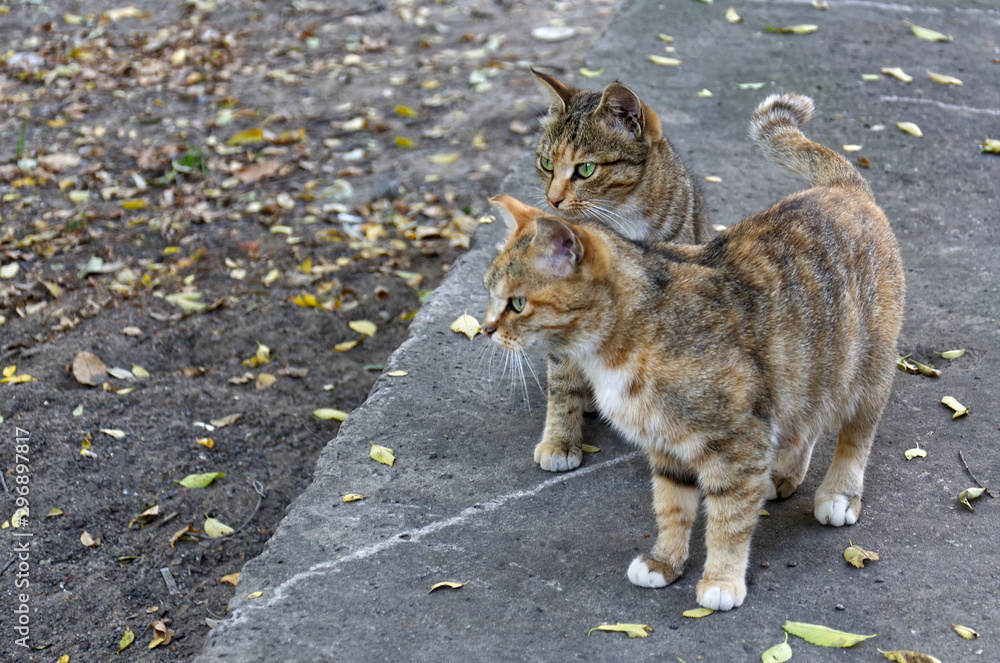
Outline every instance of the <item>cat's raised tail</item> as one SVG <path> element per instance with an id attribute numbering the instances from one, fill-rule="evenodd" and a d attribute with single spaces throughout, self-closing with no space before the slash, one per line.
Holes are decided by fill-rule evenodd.
<path id="1" fill-rule="evenodd" d="M 867 182 L 845 158 L 832 150 L 807 138 L 799 128 L 811 118 L 814 108 L 813 100 L 809 97 L 793 93 L 770 95 L 756 108 L 751 117 L 749 129 L 750 137 L 774 161 L 788 170 L 805 178 L 814 186 L 861 188 L 871 196 L 871 190 Z"/>

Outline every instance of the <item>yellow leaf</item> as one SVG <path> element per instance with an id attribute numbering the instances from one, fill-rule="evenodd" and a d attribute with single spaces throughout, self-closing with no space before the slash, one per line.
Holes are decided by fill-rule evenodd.
<path id="1" fill-rule="evenodd" d="M 150 642 L 148 646 L 149 649 L 153 649 L 163 643 L 166 640 L 162 637 L 154 637 Z"/>
<path id="2" fill-rule="evenodd" d="M 935 73 L 928 70 L 927 73 L 928 77 L 934 82 L 939 84 L 948 85 L 960 86 L 964 85 L 963 81 L 957 78 L 947 75 Z"/>
<path id="3" fill-rule="evenodd" d="M 342 501 L 345 503 L 361 500 L 369 496 L 358 494 L 347 494 L 343 496 Z"/>
<path id="4" fill-rule="evenodd" d="M 939 354 L 943 359 L 950 360 L 956 359 L 964 355 L 966 351 L 964 348 L 959 350 L 947 351 Z"/>
<path id="5" fill-rule="evenodd" d="M 234 587 L 237 586 L 240 573 L 231 573 L 233 574 L 228 574 L 220 578 L 220 582 L 230 585 Z"/>
<path id="6" fill-rule="evenodd" d="M 19 271 L 20 267 L 18 263 L 13 262 L 7 264 L 0 268 L 0 278 L 7 279 L 11 279 L 15 277 Z"/>
<path id="7" fill-rule="evenodd" d="M 464 333 L 471 341 L 478 334 L 482 333 L 482 329 L 477 320 L 465 312 L 450 325 L 450 330 L 457 333 Z"/>
<path id="8" fill-rule="evenodd" d="M 604 67 L 594 70 L 595 69 L 581 68 L 579 71 L 580 75 L 589 78 L 594 78 L 598 77 L 604 73 Z"/>
<path id="9" fill-rule="evenodd" d="M 99 537 L 93 538 L 87 531 L 83 531 L 80 537 L 80 540 L 83 545 L 87 547 L 95 547 L 99 546 L 101 542 L 101 538 Z"/>
<path id="10" fill-rule="evenodd" d="M 975 488 L 970 488 L 963 491 L 959 494 L 958 501 L 968 507 L 970 510 L 975 511 L 969 500 L 977 498 L 987 491 L 983 488 L 973 487 Z"/>
<path id="11" fill-rule="evenodd" d="M 125 437 L 125 433 L 118 429 L 101 429 L 98 431 L 108 435 L 116 439 L 121 439 Z"/>
<path id="12" fill-rule="evenodd" d="M 690 609 L 685 611 L 681 614 L 685 617 L 698 619 L 709 615 L 715 612 L 711 609 L 703 607 L 698 607 L 700 608 Z"/>
<path id="13" fill-rule="evenodd" d="M 409 138 L 402 136 L 396 136 L 394 139 L 394 143 L 397 147 L 406 148 L 412 148 L 416 147 L 417 143 L 413 140 Z"/>
<path id="14" fill-rule="evenodd" d="M 986 153 L 991 152 L 1000 154 L 1000 140 L 995 139 L 991 139 L 987 137 L 982 145 L 981 144 L 980 151 L 982 153 Z"/>
<path id="15" fill-rule="evenodd" d="M 116 653 L 120 653 L 127 648 L 133 643 L 135 636 L 131 629 L 127 627 L 126 631 L 121 638 L 119 642 L 119 647 Z"/>
<path id="16" fill-rule="evenodd" d="M 705 181 L 713 183 L 720 183 L 722 182 L 722 178 L 718 176 L 705 176 L 704 179 Z"/>
<path id="17" fill-rule="evenodd" d="M 258 390 L 263 390 L 273 385 L 277 379 L 274 375 L 265 372 L 258 375 L 255 381 L 255 388 Z"/>
<path id="18" fill-rule="evenodd" d="M 386 373 L 387 376 L 392 377 L 402 377 L 408 375 L 408 371 L 400 370 L 395 370 Z"/>
<path id="19" fill-rule="evenodd" d="M 768 511 L 764 509 L 760 509 L 759 512 L 759 516 L 764 517 L 769 517 L 770 515 L 769 511 Z"/>
<path id="20" fill-rule="evenodd" d="M 203 528 L 205 534 L 211 538 L 218 538 L 232 533 L 235 531 L 231 527 L 214 518 L 208 517 L 205 521 Z"/>
<path id="21" fill-rule="evenodd" d="M 79 204 L 85 202 L 89 199 L 90 195 L 88 191 L 73 190 L 75 191 L 70 191 L 67 195 L 70 201 L 75 204 Z"/>
<path id="22" fill-rule="evenodd" d="M 130 199 L 122 202 L 122 206 L 126 209 L 130 210 L 143 209 L 147 208 L 148 204 L 144 199 Z"/>
<path id="23" fill-rule="evenodd" d="M 334 351 L 341 352 L 345 352 L 350 350 L 357 346 L 360 342 L 360 339 L 354 339 L 356 340 L 347 341 L 339 343 L 334 346 Z"/>
<path id="24" fill-rule="evenodd" d="M 348 413 L 337 409 L 327 408 L 320 408 L 313 411 L 315 417 L 325 420 L 334 420 L 343 422 L 347 419 Z"/>
<path id="25" fill-rule="evenodd" d="M 582 451 L 588 453 L 597 453 L 601 451 L 601 449 L 595 446 L 586 444 L 582 444 L 581 447 Z"/>
<path id="26" fill-rule="evenodd" d="M 652 631 L 651 626 L 639 624 L 628 624 L 618 623 L 614 625 L 605 624 L 588 630 L 588 636 L 595 630 L 618 632 L 623 632 L 628 634 L 630 638 L 644 638 L 648 636 L 647 631 Z"/>
<path id="27" fill-rule="evenodd" d="M 456 152 L 454 153 L 441 153 L 428 156 L 427 159 L 430 163 L 437 165 L 447 165 L 452 164 L 458 161 L 461 155 L 460 153 Z"/>
<path id="28" fill-rule="evenodd" d="M 214 448 L 214 443 L 215 445 L 214 439 L 210 438 L 196 438 L 196 443 L 202 446 L 204 446 L 210 449 Z"/>
<path id="29" fill-rule="evenodd" d="M 440 588 L 446 588 L 457 589 L 466 585 L 470 582 L 468 581 L 462 583 L 445 581 L 446 582 L 439 582 L 432 586 L 428 593 L 430 593 Z"/>
<path id="30" fill-rule="evenodd" d="M 69 655 L 63 654 L 65 655 L 60 656 L 57 662 L 58 663 L 69 663 L 70 659 Z"/>
<path id="31" fill-rule="evenodd" d="M 696 96 L 703 98 L 709 98 L 713 97 L 713 93 L 709 90 L 705 88 L 696 93 Z"/>
<path id="32" fill-rule="evenodd" d="M 862 74 L 861 76 L 862 80 L 867 81 L 877 81 L 881 79 L 881 76 L 878 74 Z"/>
<path id="33" fill-rule="evenodd" d="M 251 599 L 255 598 L 259 598 L 263 593 L 263 591 L 257 591 L 251 593 L 247 595 L 247 598 L 251 598 Z"/>
<path id="34" fill-rule="evenodd" d="M 813 24 L 801 24 L 791 26 L 775 28 L 771 26 L 766 26 L 766 28 L 769 32 L 777 34 L 798 34 L 800 35 L 813 33 L 818 31 L 818 26 Z"/>
<path id="35" fill-rule="evenodd" d="M 102 14 L 102 19 L 105 20 L 116 21 L 128 18 L 144 18 L 149 16 L 145 14 L 136 7 L 134 6 L 130 6 L 122 8 L 110 10 Z"/>
<path id="36" fill-rule="evenodd" d="M 724 15 L 725 20 L 730 23 L 739 23 L 743 21 L 743 19 L 736 11 L 733 7 L 728 8 Z"/>
<path id="37" fill-rule="evenodd" d="M 777 645 L 773 646 L 762 653 L 762 663 L 784 663 L 792 658 L 792 651 L 790 647 L 787 643 L 788 634 L 786 633 L 784 642 Z"/>
<path id="38" fill-rule="evenodd" d="M 923 458 L 927 456 L 927 452 L 919 447 L 919 443 L 917 446 L 904 452 L 904 457 L 908 460 L 919 457 Z"/>
<path id="39" fill-rule="evenodd" d="M 349 323 L 349 327 L 353 330 L 363 335 L 369 336 L 373 336 L 377 329 L 376 325 L 370 321 L 366 320 L 355 320 L 350 322 Z"/>
<path id="40" fill-rule="evenodd" d="M 862 145 L 850 144 L 843 144 L 842 147 L 843 151 L 848 152 L 854 152 L 862 150 Z"/>
<path id="41" fill-rule="evenodd" d="M 919 127 L 915 123 L 909 122 L 897 122 L 896 124 L 897 128 L 904 132 L 917 137 L 922 137 L 922 132 Z"/>
<path id="42" fill-rule="evenodd" d="M 900 663 L 942 663 L 939 659 L 929 655 L 910 651 L 898 650 L 885 652 L 887 651 L 877 650 L 884 655 L 888 660 Z"/>
<path id="43" fill-rule="evenodd" d="M 844 551 L 844 557 L 849 563 L 858 568 L 864 568 L 864 562 L 867 560 L 878 561 L 879 557 L 877 553 L 866 550 L 851 542 L 850 546 Z"/>
<path id="44" fill-rule="evenodd" d="M 757 90 L 761 89 L 766 86 L 766 82 L 755 82 L 751 83 L 737 83 L 737 87 L 742 90 Z"/>
<path id="45" fill-rule="evenodd" d="M 979 637 L 979 633 L 969 627 L 958 625 L 952 623 L 951 625 L 954 631 L 962 637 L 962 638 L 971 640 Z"/>
<path id="46" fill-rule="evenodd" d="M 873 638 L 877 635 L 858 635 L 835 630 L 824 626 L 805 623 L 786 621 L 781 627 L 786 631 L 803 639 L 812 644 L 825 647 L 850 647 L 867 639 Z"/>
<path id="47" fill-rule="evenodd" d="M 227 145 L 234 146 L 250 145 L 264 142 L 264 137 L 263 130 L 259 128 L 254 128 L 239 132 L 233 136 L 227 141 Z"/>
<path id="48" fill-rule="evenodd" d="M 923 40 L 935 42 L 939 42 L 943 41 L 950 42 L 954 40 L 951 36 L 904 21 L 904 23 L 910 27 L 915 36 Z"/>
<path id="49" fill-rule="evenodd" d="M 371 443 L 370 456 L 372 459 L 387 465 L 392 466 L 395 460 L 395 458 L 391 449 Z"/>
<path id="50" fill-rule="evenodd" d="M 648 55 L 647 58 L 655 64 L 663 66 L 679 66 L 684 62 L 679 59 L 656 55 Z"/>
<path id="51" fill-rule="evenodd" d="M 2 374 L 4 378 L 10 377 L 15 374 L 17 369 L 16 365 L 12 365 L 4 368 Z"/>
<path id="52" fill-rule="evenodd" d="M 964 406 L 954 398 L 950 396 L 944 396 L 941 402 L 953 410 L 954 410 L 953 419 L 969 413 L 970 408 Z"/>
<path id="53" fill-rule="evenodd" d="M 309 308 L 321 308 L 322 304 L 315 295 L 304 293 L 294 297 L 291 301 L 298 306 Z"/>
<path id="54" fill-rule="evenodd" d="M 46 518 L 53 517 L 57 517 L 64 514 L 63 509 L 57 508 L 53 508 L 46 514 Z"/>
<path id="55" fill-rule="evenodd" d="M 149 378 L 150 375 L 147 370 L 142 367 L 138 365 L 133 365 L 131 370 L 133 375 L 139 378 Z"/>
<path id="56" fill-rule="evenodd" d="M 208 487 L 215 479 L 227 476 L 222 472 L 215 472 L 213 473 L 193 474 L 187 476 L 181 480 L 173 480 L 186 488 L 197 489 Z"/>
<path id="57" fill-rule="evenodd" d="M 419 117 L 419 113 L 412 108 L 408 106 L 402 105 L 396 105 L 394 109 L 396 115 L 400 117 L 411 118 L 415 118 Z"/>
<path id="58" fill-rule="evenodd" d="M 12 527 L 16 529 L 21 527 L 21 520 L 29 515 L 29 509 L 25 507 L 21 507 L 16 509 L 12 515 L 10 521 Z"/>
<path id="59" fill-rule="evenodd" d="M 203 303 L 199 301 L 202 295 L 200 292 L 180 292 L 164 296 L 165 300 L 175 304 L 186 311 L 198 311 L 207 308 L 207 304 Z"/>
<path id="60" fill-rule="evenodd" d="M 661 33 L 657 35 L 659 39 L 667 43 L 673 43 L 675 39 L 671 36 Z"/>
<path id="61" fill-rule="evenodd" d="M 189 525 L 188 525 L 183 528 L 173 533 L 170 540 L 170 547 L 174 548 L 177 541 L 181 539 L 184 536 L 190 533 L 195 533 L 198 531 Z"/>
<path id="62" fill-rule="evenodd" d="M 913 81 L 912 76 L 908 75 L 900 67 L 884 67 L 880 69 L 882 74 L 892 76 L 905 83 L 909 83 Z"/>
<path id="63" fill-rule="evenodd" d="M 210 420 L 209 423 L 217 428 L 223 428 L 236 422 L 242 415 L 242 413 L 234 413 L 221 418 Z"/>

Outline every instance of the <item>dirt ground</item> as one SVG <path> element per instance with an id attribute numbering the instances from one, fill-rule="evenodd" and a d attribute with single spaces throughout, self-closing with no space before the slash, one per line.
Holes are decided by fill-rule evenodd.
<path id="1" fill-rule="evenodd" d="M 514 162 L 532 146 L 542 102 L 526 66 L 542 64 L 585 86 L 577 71 L 620 0 L 581 2 L 382 2 L 136 1 L 131 4 L 0 0 L 0 357 L 6 384 L 0 385 L 0 499 L 0 649 L 3 661 L 187 660 L 198 652 L 213 620 L 222 619 L 235 588 L 223 581 L 262 549 L 288 505 L 309 483 L 316 457 L 340 425 L 313 414 L 320 407 L 349 412 L 363 401 L 390 353 L 405 339 L 410 318 L 466 248 L 486 204 Z M 185 488 L 176 482 L 190 474 L 225 472 L 205 488 Z M 209 516 L 237 532 L 214 539 L 203 534 Z M 375 324 L 370 337 L 348 326 L 358 320 Z M 571 37 L 551 42 L 563 26 L 578 26 Z M 129 632 L 135 639 L 119 656 L 114 655 Z M 81 351 L 97 356 L 87 370 Z"/>

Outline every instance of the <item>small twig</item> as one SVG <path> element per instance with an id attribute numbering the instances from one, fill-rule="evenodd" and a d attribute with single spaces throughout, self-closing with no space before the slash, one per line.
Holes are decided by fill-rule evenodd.
<path id="1" fill-rule="evenodd" d="M 3 470 L 0 470 L 0 484 L 2 484 L 4 491 L 7 495 L 10 495 L 10 490 L 5 480 Z"/>
<path id="2" fill-rule="evenodd" d="M 977 479 L 970 469 L 961 450 L 958 454 L 966 471 L 976 484 L 985 491 L 986 494 L 992 498 L 993 496 L 985 485 Z"/>
<path id="3" fill-rule="evenodd" d="M 5 571 L 12 565 L 16 558 L 16 555 L 12 555 L 8 561 L 4 565 L 0 570 L 0 576 L 2 576 Z"/>

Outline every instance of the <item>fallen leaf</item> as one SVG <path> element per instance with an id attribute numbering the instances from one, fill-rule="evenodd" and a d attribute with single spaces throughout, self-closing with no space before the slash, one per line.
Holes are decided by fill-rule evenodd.
<path id="1" fill-rule="evenodd" d="M 392 377 L 402 377 L 408 375 L 409 373 L 408 371 L 400 370 L 393 370 L 395 371 L 390 371 L 386 373 L 387 376 Z"/>
<path id="2" fill-rule="evenodd" d="M 132 373 L 125 369 L 114 367 L 108 369 L 108 374 L 113 377 L 119 379 L 131 379 L 134 377 Z"/>
<path id="3" fill-rule="evenodd" d="M 101 429 L 98 431 L 108 435 L 116 439 L 121 439 L 125 437 L 125 433 L 118 429 Z"/>
<path id="4" fill-rule="evenodd" d="M 237 179 L 244 184 L 251 184 L 272 176 L 278 173 L 281 163 L 276 160 L 263 159 L 255 162 L 239 170 L 234 173 Z"/>
<path id="5" fill-rule="evenodd" d="M 63 515 L 63 510 L 59 508 L 53 508 L 46 514 L 45 518 L 53 517 L 57 517 Z"/>
<path id="6" fill-rule="evenodd" d="M 964 355 L 966 351 L 964 348 L 959 350 L 947 351 L 939 354 L 943 359 L 950 360 L 956 359 Z"/>
<path id="7" fill-rule="evenodd" d="M 871 168 L 871 162 L 865 156 L 860 156 L 857 161 L 859 167 L 867 168 Z"/>
<path id="8" fill-rule="evenodd" d="M 121 638 L 119 642 L 119 647 L 116 653 L 120 653 L 127 648 L 133 643 L 135 636 L 131 629 L 127 627 L 126 631 Z"/>
<path id="9" fill-rule="evenodd" d="M 718 176 L 704 176 L 704 180 L 708 182 L 715 183 L 720 183 L 722 182 L 722 178 Z"/>
<path id="10" fill-rule="evenodd" d="M 878 561 L 879 557 L 878 553 L 866 550 L 851 542 L 849 547 L 844 552 L 844 557 L 847 562 L 858 568 L 864 568 L 864 562 L 868 560 L 873 561 Z"/>
<path id="11" fill-rule="evenodd" d="M 172 637 L 174 634 L 174 630 L 168 628 L 164 620 L 161 619 L 156 621 L 151 624 L 154 633 L 154 637 L 150 643 L 148 648 L 151 649 L 161 645 L 165 646 L 170 644 Z"/>
<path id="12" fill-rule="evenodd" d="M 981 144 L 980 151 L 982 153 L 986 153 L 991 152 L 1000 154 L 1000 140 L 992 139 L 987 137 L 982 145 Z"/>
<path id="13" fill-rule="evenodd" d="M 894 77 L 905 83 L 910 83 L 913 81 L 913 77 L 907 74 L 899 67 L 884 67 L 880 69 L 880 73 Z"/>
<path id="14" fill-rule="evenodd" d="M 100 545 L 101 541 L 101 537 L 92 537 L 87 531 L 83 531 L 80 537 L 80 540 L 83 545 L 87 547 L 96 547 Z"/>
<path id="15" fill-rule="evenodd" d="M 623 632 L 628 634 L 630 638 L 644 638 L 648 636 L 647 631 L 652 631 L 651 626 L 640 624 L 628 624 L 618 623 L 614 625 L 605 624 L 588 630 L 588 636 L 595 630 L 618 632 Z"/>
<path id="16" fill-rule="evenodd" d="M 683 612 L 682 616 L 690 618 L 698 619 L 713 614 L 714 610 L 708 608 L 702 607 L 690 609 Z"/>
<path id="17" fill-rule="evenodd" d="M 255 385 L 256 390 L 263 390 L 273 385 L 278 379 L 272 374 L 264 372 L 256 376 Z"/>
<path id="18" fill-rule="evenodd" d="M 764 509 L 760 509 L 758 515 L 762 517 L 768 517 L 771 515 L 768 511 Z"/>
<path id="19" fill-rule="evenodd" d="M 204 488 L 210 485 L 214 480 L 225 476 L 224 472 L 213 472 L 215 473 L 192 474 L 187 476 L 181 480 L 175 480 L 173 481 L 187 488 L 196 489 Z"/>
<path id="20" fill-rule="evenodd" d="M 199 532 L 190 525 L 188 525 L 183 528 L 173 533 L 170 540 L 170 547 L 174 548 L 177 541 L 179 540 L 184 536 L 191 533 L 195 533 Z"/>
<path id="21" fill-rule="evenodd" d="M 313 411 L 315 417 L 325 420 L 330 420 L 345 421 L 349 413 L 337 409 L 327 408 L 321 408 Z"/>
<path id="22" fill-rule="evenodd" d="M 582 444 L 581 447 L 582 451 L 588 453 L 597 453 L 601 451 L 601 449 L 595 446 L 587 444 Z"/>
<path id="23" fill-rule="evenodd" d="M 235 587 L 237 586 L 240 573 L 232 573 L 224 576 L 219 579 L 222 583 L 231 585 L 231 586 Z"/>
<path id="24" fill-rule="evenodd" d="M 16 509 L 12 515 L 10 521 L 12 527 L 16 529 L 20 528 L 22 523 L 22 519 L 28 517 L 29 513 L 29 509 L 25 507 L 21 507 Z"/>
<path id="25" fill-rule="evenodd" d="M 356 320 L 348 322 L 348 325 L 351 329 L 359 333 L 370 337 L 374 335 L 377 329 L 376 325 L 370 321 L 366 320 Z"/>
<path id="26" fill-rule="evenodd" d="M 456 152 L 454 153 L 441 153 L 428 156 L 427 159 L 430 163 L 437 165 L 447 165 L 452 164 L 458 161 L 461 155 L 460 153 Z"/>
<path id="27" fill-rule="evenodd" d="M 975 487 L 964 490 L 959 494 L 958 501 L 968 507 L 970 510 L 975 511 L 975 508 L 971 505 L 970 500 L 980 497 L 986 491 L 984 488 Z"/>
<path id="28" fill-rule="evenodd" d="M 761 654 L 762 663 L 784 663 L 792 658 L 792 651 L 790 647 L 787 643 L 788 634 L 786 633 L 784 642 L 771 647 Z"/>
<path id="29" fill-rule="evenodd" d="M 263 130 L 259 128 L 253 128 L 239 132 L 233 136 L 227 141 L 227 145 L 236 146 L 250 145 L 264 142 L 264 137 Z"/>
<path id="30" fill-rule="evenodd" d="M 333 350 L 337 352 L 345 352 L 350 350 L 360 344 L 361 340 L 359 339 L 353 339 L 355 340 L 346 341 L 338 343 L 334 346 Z"/>
<path id="31" fill-rule="evenodd" d="M 904 23 L 910 27 L 915 36 L 923 40 L 934 42 L 941 42 L 943 41 L 950 42 L 954 39 L 949 35 L 916 25 L 904 20 Z"/>
<path id="32" fill-rule="evenodd" d="M 17 262 L 12 262 L 7 264 L 0 268 L 0 278 L 7 279 L 11 279 L 15 277 L 19 271 L 20 266 Z"/>
<path id="33" fill-rule="evenodd" d="M 107 376 L 107 369 L 103 362 L 95 355 L 87 351 L 81 351 L 76 354 L 73 363 L 73 374 L 77 381 L 82 384 L 92 386 L 96 386 L 102 383 Z"/>
<path id="34" fill-rule="evenodd" d="M 655 64 L 663 66 L 679 66 L 684 62 L 679 59 L 656 55 L 648 55 L 647 58 Z"/>
<path id="35" fill-rule="evenodd" d="M 263 595 L 263 591 L 256 591 L 247 595 L 247 598 L 252 598 L 250 599 L 258 598 Z"/>
<path id="36" fill-rule="evenodd" d="M 304 293 L 293 297 L 292 302 L 296 305 L 307 308 L 322 308 L 322 302 L 313 294 Z"/>
<path id="37" fill-rule="evenodd" d="M 739 23 L 743 21 L 743 19 L 732 6 L 726 10 L 724 16 L 725 20 L 730 23 Z"/>
<path id="38" fill-rule="evenodd" d="M 918 137 L 918 138 L 923 136 L 922 132 L 919 127 L 915 123 L 909 122 L 897 122 L 896 125 L 900 130 L 911 135 Z"/>
<path id="39" fill-rule="evenodd" d="M 913 363 L 916 367 L 917 371 L 922 374 L 929 377 L 940 377 L 941 374 L 940 371 L 929 366 L 923 364 L 914 360 Z"/>
<path id="40" fill-rule="evenodd" d="M 465 312 L 450 325 L 450 330 L 457 333 L 462 333 L 468 336 L 471 341 L 478 334 L 482 333 L 482 329 L 477 320 Z"/>
<path id="41" fill-rule="evenodd" d="M 943 397 L 941 402 L 953 410 L 954 410 L 953 419 L 954 419 L 967 414 L 970 412 L 970 408 L 962 405 L 954 398 L 950 396 Z"/>
<path id="42" fill-rule="evenodd" d="M 973 629 L 965 626 L 957 625 L 951 622 L 951 625 L 954 631 L 963 638 L 970 640 L 978 638 L 979 634 Z"/>
<path id="43" fill-rule="evenodd" d="M 50 154 L 37 156 L 37 160 L 40 165 L 50 171 L 57 172 L 61 172 L 77 166 L 81 163 L 81 158 L 78 154 L 72 153 L 54 153 Z"/>
<path id="44" fill-rule="evenodd" d="M 133 326 L 127 326 L 120 331 L 123 335 L 135 337 L 139 336 L 143 333 L 140 328 Z"/>
<path id="45" fill-rule="evenodd" d="M 713 97 L 713 93 L 706 88 L 704 88 L 696 93 L 696 96 L 703 98 L 709 98 Z"/>
<path id="46" fill-rule="evenodd" d="M 208 305 L 199 301 L 203 293 L 191 291 L 193 292 L 179 292 L 164 296 L 164 300 L 172 303 L 187 311 L 200 311 L 205 309 Z"/>
<path id="47" fill-rule="evenodd" d="M 355 501 L 359 501 L 369 496 L 358 494 L 347 494 L 342 497 L 342 502 L 346 503 Z"/>
<path id="48" fill-rule="evenodd" d="M 862 150 L 862 145 L 852 144 L 843 144 L 842 147 L 843 151 L 848 152 L 856 152 Z"/>
<path id="49" fill-rule="evenodd" d="M 824 626 L 798 622 L 786 621 L 781 627 L 790 634 L 795 635 L 815 645 L 826 647 L 850 647 L 865 640 L 875 637 L 878 634 L 868 635 L 858 635 L 835 630 Z"/>
<path id="50" fill-rule="evenodd" d="M 963 83 L 960 79 L 947 75 L 935 73 L 928 70 L 927 74 L 931 81 L 940 84 L 946 85 L 963 86 Z"/>
<path id="51" fill-rule="evenodd" d="M 242 413 L 234 413 L 221 418 L 210 420 L 210 424 L 216 428 L 223 428 L 236 422 L 242 415 Z"/>
<path id="52" fill-rule="evenodd" d="M 766 86 L 767 82 L 756 82 L 752 83 L 737 83 L 737 87 L 742 90 L 757 90 L 761 89 Z"/>
<path id="53" fill-rule="evenodd" d="M 446 588 L 457 589 L 466 585 L 470 582 L 468 581 L 462 583 L 445 581 L 443 582 L 439 582 L 432 586 L 428 593 L 430 593 L 438 589 L 442 588 Z"/>
<path id="54" fill-rule="evenodd" d="M 927 456 L 927 452 L 919 447 L 919 443 L 915 448 L 909 449 L 904 452 L 904 457 L 908 460 L 919 457 L 923 458 Z"/>
<path id="55" fill-rule="evenodd" d="M 204 446 L 210 449 L 214 448 L 215 441 L 211 438 L 196 438 L 196 443 L 202 446 Z"/>
<path id="56" fill-rule="evenodd" d="M 593 69 L 581 68 L 579 71 L 580 75 L 589 78 L 595 78 L 601 76 L 604 71 L 603 67 L 595 70 Z"/>
<path id="57" fill-rule="evenodd" d="M 372 443 L 371 442 L 370 457 L 378 462 L 391 466 L 393 465 L 395 458 L 391 449 Z"/>
<path id="58" fill-rule="evenodd" d="M 818 31 L 818 26 L 813 24 L 801 24 L 790 26 L 777 28 L 770 26 L 766 26 L 766 28 L 769 32 L 777 34 L 798 34 L 800 35 L 813 33 Z"/>
<path id="59" fill-rule="evenodd" d="M 900 663 L 941 663 L 940 660 L 932 656 L 916 652 L 900 650 L 888 651 L 877 650 L 885 656 L 888 660 Z"/>
<path id="60" fill-rule="evenodd" d="M 150 376 L 147 370 L 142 367 L 138 365 L 133 365 L 131 371 L 134 376 L 140 378 L 149 378 Z"/>
<path id="61" fill-rule="evenodd" d="M 211 538 L 217 538 L 231 534 L 234 532 L 233 528 L 212 517 L 207 517 L 203 526 L 204 533 Z"/>

